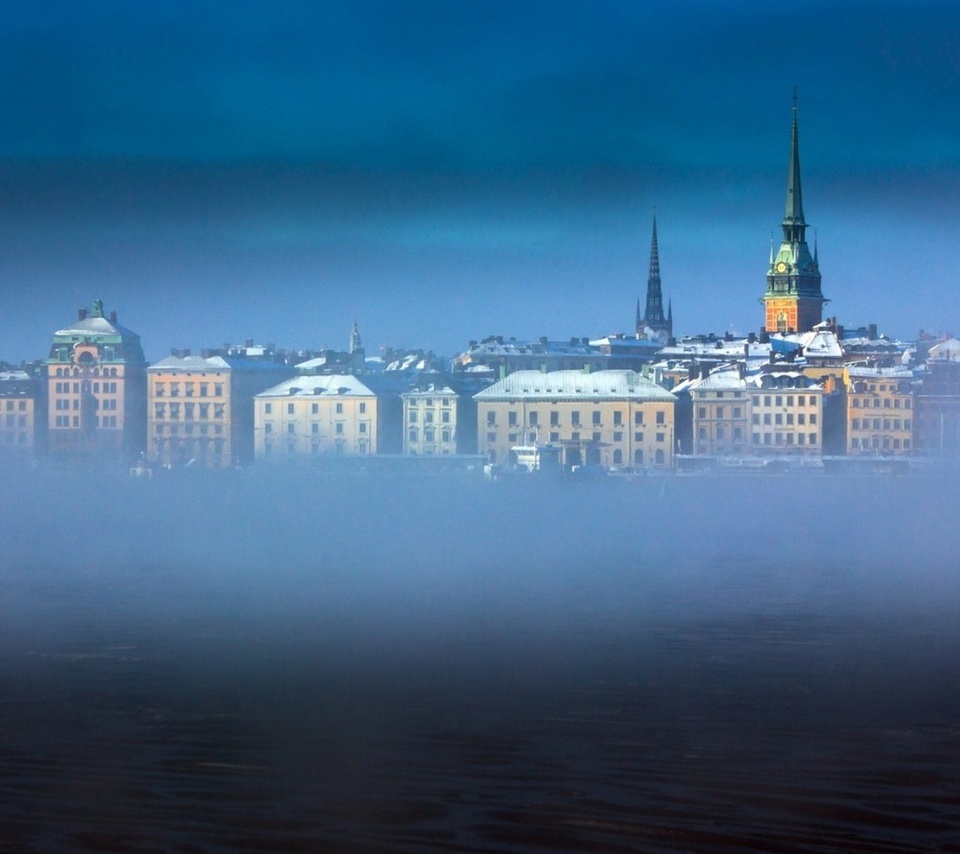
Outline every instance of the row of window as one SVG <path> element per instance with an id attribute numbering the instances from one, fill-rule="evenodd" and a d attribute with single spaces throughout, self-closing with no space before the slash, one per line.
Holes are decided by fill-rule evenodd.
<path id="1" fill-rule="evenodd" d="M 754 445 L 795 445 L 817 445 L 817 433 L 813 432 L 809 433 L 777 432 L 753 432 L 752 437 L 752 441 Z"/>
<path id="2" fill-rule="evenodd" d="M 428 410 L 423 413 L 423 422 L 429 424 L 434 423 L 434 418 L 435 412 Z M 448 409 L 441 412 L 441 423 L 447 424 L 451 422 L 451 413 Z M 414 424 L 418 422 L 419 413 L 414 410 L 410 410 L 408 416 L 409 423 Z M 515 416 L 515 413 L 510 413 L 511 416 Z"/>
<path id="3" fill-rule="evenodd" d="M 852 438 L 850 444 L 851 449 L 859 449 L 861 450 L 874 449 L 910 450 L 911 445 L 910 439 L 903 439 L 886 437 L 874 437 L 870 438 Z"/>
<path id="4" fill-rule="evenodd" d="M 423 432 L 423 442 L 436 442 L 436 430 L 433 428 L 425 428 Z M 418 443 L 419 439 L 417 429 L 410 429 L 408 432 L 408 441 L 413 444 Z M 442 429 L 440 433 L 440 441 L 446 443 L 451 441 L 451 429 Z"/>
<path id="5" fill-rule="evenodd" d="M 345 435 L 344 422 L 336 422 L 334 425 L 334 433 L 337 435 Z M 359 422 L 357 426 L 359 434 L 368 434 L 368 430 L 369 422 Z M 264 433 L 268 435 L 274 433 L 274 425 L 270 422 L 264 423 Z M 288 435 L 296 435 L 296 422 L 286 424 Z M 311 434 L 318 435 L 320 431 L 318 422 L 311 425 Z"/>
<path id="6" fill-rule="evenodd" d="M 712 417 L 718 419 L 724 419 L 726 410 L 723 406 L 715 406 Z M 731 418 L 738 419 L 742 417 L 742 406 L 732 407 L 732 413 Z M 708 408 L 701 405 L 698 409 L 698 419 L 707 419 Z"/>
<path id="7" fill-rule="evenodd" d="M 0 440 L 9 444 L 27 444 L 28 440 L 27 432 L 20 431 L 22 432 L 0 432 Z"/>
<path id="8" fill-rule="evenodd" d="M 817 407 L 820 398 L 816 395 L 768 395 L 752 395 L 752 404 L 755 406 L 761 406 L 761 397 L 763 406 L 774 406 L 801 407 L 810 406 Z"/>
<path id="9" fill-rule="evenodd" d="M 593 432 L 590 439 L 581 436 L 580 432 L 575 431 L 570 434 L 570 441 L 592 441 L 598 443 L 602 441 L 602 434 L 598 432 Z M 487 444 L 497 444 L 497 432 L 487 432 Z M 507 440 L 511 443 L 517 443 L 520 439 L 520 433 L 508 433 Z M 557 442 L 561 441 L 559 432 L 550 432 L 549 437 L 549 442 Z M 656 442 L 661 443 L 666 441 L 666 434 L 658 431 L 654 437 Z M 623 432 L 614 432 L 613 437 L 613 442 L 621 442 L 625 439 Z M 532 431 L 528 434 L 527 441 L 532 442 L 538 441 L 538 431 Z M 639 432 L 634 432 L 634 442 L 644 442 L 644 433 Z"/>
<path id="10" fill-rule="evenodd" d="M 208 434 L 211 426 L 213 427 L 213 432 L 218 435 L 223 433 L 223 425 L 218 424 L 214 425 L 200 424 L 196 425 L 187 423 L 183 425 L 175 424 L 166 425 L 162 424 L 158 424 L 154 425 L 154 434 L 161 435 L 168 431 L 170 435 L 178 435 L 182 431 L 186 435 L 193 435 L 196 426 L 197 431 L 202 435 Z"/>
<path id="11" fill-rule="evenodd" d="M 82 385 L 81 382 L 59 381 L 55 383 L 55 394 L 80 394 Z M 118 382 L 92 382 L 90 385 L 91 391 L 95 394 L 100 394 L 101 392 L 105 394 L 116 394 L 118 390 Z"/>
<path id="12" fill-rule="evenodd" d="M 57 377 L 81 376 L 82 372 L 80 368 L 65 368 L 57 368 L 53 375 Z M 95 376 L 103 376 L 118 377 L 118 368 L 103 368 L 101 374 L 101 369 L 95 367 L 89 371 L 90 375 Z"/>
<path id="13" fill-rule="evenodd" d="M 216 419 L 222 419 L 225 415 L 225 403 L 201 403 L 197 404 L 184 402 L 182 410 L 185 420 L 192 420 L 198 415 L 200 420 L 206 420 L 210 418 L 212 409 L 212 416 Z M 154 415 L 156 419 L 164 419 L 168 417 L 173 420 L 179 419 L 181 414 L 181 404 L 170 402 L 168 411 L 168 403 L 154 403 Z"/>
<path id="14" fill-rule="evenodd" d="M 197 396 L 202 397 L 210 396 L 210 387 L 213 386 L 213 396 L 219 397 L 223 395 L 224 383 L 218 383 L 198 382 L 200 383 L 185 382 L 183 385 L 184 397 L 194 397 L 195 386 L 199 392 Z M 161 397 L 166 396 L 167 390 L 167 382 L 154 382 L 153 388 L 155 397 Z M 169 382 L 169 397 L 180 397 L 181 383 L 177 382 Z"/>
<path id="15" fill-rule="evenodd" d="M 891 406 L 891 398 L 883 398 L 881 404 L 881 398 L 866 398 L 852 397 L 852 408 L 893 408 L 897 409 L 901 408 L 908 409 L 912 409 L 912 402 L 910 398 L 893 398 L 893 403 Z"/>
<path id="16" fill-rule="evenodd" d="M 414 407 L 418 405 L 421 401 L 421 399 L 410 396 L 404 396 L 409 406 Z M 434 406 L 435 402 L 434 398 L 428 397 L 422 399 L 423 405 L 426 407 L 430 407 Z M 441 399 L 441 405 L 445 407 L 451 405 L 451 400 L 448 396 Z"/>
<path id="17" fill-rule="evenodd" d="M 12 401 L 14 400 L 7 400 L 5 404 L 5 408 L 7 412 L 13 411 L 15 409 L 19 411 L 26 411 L 27 407 L 26 404 L 26 400 Z"/>
<path id="18" fill-rule="evenodd" d="M 6 428 L 11 429 L 17 427 L 27 427 L 27 415 L 19 415 L 7 414 L 5 420 L 5 424 Z"/>
<path id="19" fill-rule="evenodd" d="M 912 430 L 912 419 L 907 419 L 871 418 L 854 418 L 852 421 L 852 430 Z"/>
<path id="20" fill-rule="evenodd" d="M 534 410 L 527 413 L 528 426 L 540 426 L 539 412 Z M 569 413 L 571 426 L 581 426 L 581 414 L 579 410 L 574 410 Z M 602 426 L 602 413 L 599 409 L 591 412 L 591 425 L 596 426 Z M 613 413 L 613 426 L 620 426 L 624 425 L 623 412 L 616 409 Z M 560 426 L 560 413 L 552 410 L 549 414 L 549 426 Z M 508 426 L 518 426 L 518 413 L 512 410 L 508 413 Z M 666 423 L 666 413 L 662 410 L 657 410 L 655 417 L 655 423 L 661 425 Z M 487 426 L 496 426 L 496 411 L 488 411 L 486 419 Z M 644 424 L 644 412 L 639 410 L 634 413 L 634 424 L 639 426 Z"/>
<path id="21" fill-rule="evenodd" d="M 818 417 L 817 413 L 762 413 L 762 424 L 767 425 L 773 424 L 778 425 L 784 424 L 788 426 L 796 424 L 800 426 L 813 425 L 818 423 Z M 752 413 L 752 424 L 757 425 L 761 423 L 761 413 Z"/>
<path id="22" fill-rule="evenodd" d="M 286 413 L 289 415 L 296 415 L 296 404 L 289 401 L 286 405 Z M 264 404 L 264 414 L 269 415 L 274 413 L 274 405 L 271 401 Z M 335 414 L 344 414 L 344 406 L 343 402 L 339 401 L 334 404 Z M 367 411 L 367 403 L 361 400 L 358 404 L 358 412 L 364 415 Z M 320 408 L 320 404 L 315 402 L 311 404 L 311 414 L 319 414 Z"/>
<path id="23" fill-rule="evenodd" d="M 55 419 L 55 426 L 59 428 L 80 428 L 80 416 L 59 415 Z M 118 425 L 117 420 L 117 416 L 97 416 L 94 423 L 96 427 L 111 428 L 116 428 Z"/>

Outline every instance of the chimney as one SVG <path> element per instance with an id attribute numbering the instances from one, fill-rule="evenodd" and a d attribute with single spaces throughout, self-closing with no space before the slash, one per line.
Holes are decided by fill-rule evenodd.
<path id="1" fill-rule="evenodd" d="M 868 325 L 868 336 L 870 341 L 876 340 L 878 336 L 877 333 L 877 323 L 872 323 Z"/>
<path id="2" fill-rule="evenodd" d="M 250 338 L 245 340 L 245 345 L 243 345 L 247 348 L 252 348 L 254 345 L 254 339 Z"/>
<path id="3" fill-rule="evenodd" d="M 748 335 L 747 340 L 749 344 L 755 344 L 757 339 L 756 333 L 751 331 Z"/>
<path id="4" fill-rule="evenodd" d="M 110 312 L 109 319 L 112 324 L 116 324 L 117 320 L 117 314 L 116 310 L 114 310 Z"/>
<path id="5" fill-rule="evenodd" d="M 87 308 L 80 308 L 78 311 L 78 317 L 81 322 L 87 318 Z"/>

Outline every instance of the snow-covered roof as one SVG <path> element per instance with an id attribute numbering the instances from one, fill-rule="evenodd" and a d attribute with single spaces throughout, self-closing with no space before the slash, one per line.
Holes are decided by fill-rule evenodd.
<path id="1" fill-rule="evenodd" d="M 910 368 L 901 366 L 889 367 L 874 367 L 855 365 L 848 366 L 848 373 L 851 378 L 870 379 L 890 378 L 897 379 L 913 379 L 913 372 Z"/>
<path id="2" fill-rule="evenodd" d="M 81 320 L 76 320 L 68 326 L 55 332 L 55 336 L 74 336 L 107 335 L 130 336 L 136 337 L 136 333 L 102 316 L 89 316 Z"/>
<path id="3" fill-rule="evenodd" d="M 960 342 L 956 338 L 950 337 L 932 346 L 929 350 L 927 359 L 953 361 L 960 361 Z"/>
<path id="4" fill-rule="evenodd" d="M 689 359 L 694 357 L 726 360 L 733 358 L 768 359 L 771 352 L 771 343 L 751 342 L 745 338 L 727 340 L 722 338 L 711 339 L 698 337 L 681 339 L 674 345 L 661 348 L 659 352 L 660 359 Z"/>
<path id="5" fill-rule="evenodd" d="M 488 338 L 471 347 L 464 355 L 581 355 L 596 354 L 595 349 L 581 340 L 575 338 L 568 341 L 539 340 L 535 341 L 525 341 L 514 339 L 503 340 L 500 336 L 493 338 Z"/>
<path id="6" fill-rule="evenodd" d="M 264 398 L 305 396 L 314 397 L 319 395 L 334 396 L 375 396 L 375 392 L 355 375 L 347 374 L 330 374 L 328 375 L 318 375 L 298 376 L 287 380 L 256 395 L 257 398 Z"/>
<path id="7" fill-rule="evenodd" d="M 529 371 L 517 371 L 474 396 L 478 400 L 515 399 L 540 400 L 573 399 L 600 400 L 610 398 L 623 398 L 639 400 L 653 400 L 674 401 L 675 396 L 634 371 L 626 370 L 605 370 L 588 373 L 571 370 L 549 372 Z"/>
<path id="8" fill-rule="evenodd" d="M 270 370 L 274 371 L 284 368 L 282 364 L 269 360 L 250 359 L 229 357 L 218 355 L 207 357 L 192 355 L 182 357 L 171 355 L 155 362 L 147 368 L 148 372 L 164 372 L 175 371 L 192 372 L 234 370 Z"/>
<path id="9" fill-rule="evenodd" d="M 742 378 L 738 367 L 713 371 L 706 376 L 692 382 L 691 389 L 702 390 L 743 390 L 746 386 L 746 380 Z"/>

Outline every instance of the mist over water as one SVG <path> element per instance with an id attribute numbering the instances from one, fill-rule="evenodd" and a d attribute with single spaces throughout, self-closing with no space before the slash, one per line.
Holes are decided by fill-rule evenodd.
<path id="1" fill-rule="evenodd" d="M 948 478 L 672 477 L 590 483 L 387 478 L 272 471 L 181 473 L 145 482 L 104 474 L 41 470 L 4 480 L 0 588 L 0 834 L 0 850 L 438 850 L 718 850 L 750 844 L 763 850 L 946 850 L 960 841 L 960 650 L 957 515 Z"/>

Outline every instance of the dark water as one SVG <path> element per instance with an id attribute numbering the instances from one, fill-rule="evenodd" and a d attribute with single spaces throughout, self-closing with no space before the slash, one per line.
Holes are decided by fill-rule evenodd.
<path id="1" fill-rule="evenodd" d="M 378 484 L 330 508 L 327 488 L 266 512 L 254 489 L 245 499 L 163 486 L 144 496 L 132 491 L 109 516 L 128 525 L 128 536 L 113 535 L 95 502 L 71 510 L 61 543 L 30 535 L 38 506 L 63 512 L 69 500 L 24 492 L 21 514 L 5 527 L 6 561 L 0 585 L 0 852 L 596 851 L 960 851 L 960 626 L 950 510 L 910 483 L 880 497 L 874 487 L 850 486 L 786 521 L 775 491 L 738 499 L 736 524 L 697 488 L 670 484 L 671 491 L 641 487 L 610 494 L 491 493 L 472 486 L 391 502 Z M 890 524 L 889 509 L 919 504 L 918 518 L 942 543 Z M 819 495 L 817 485 L 800 487 L 802 499 Z"/>

